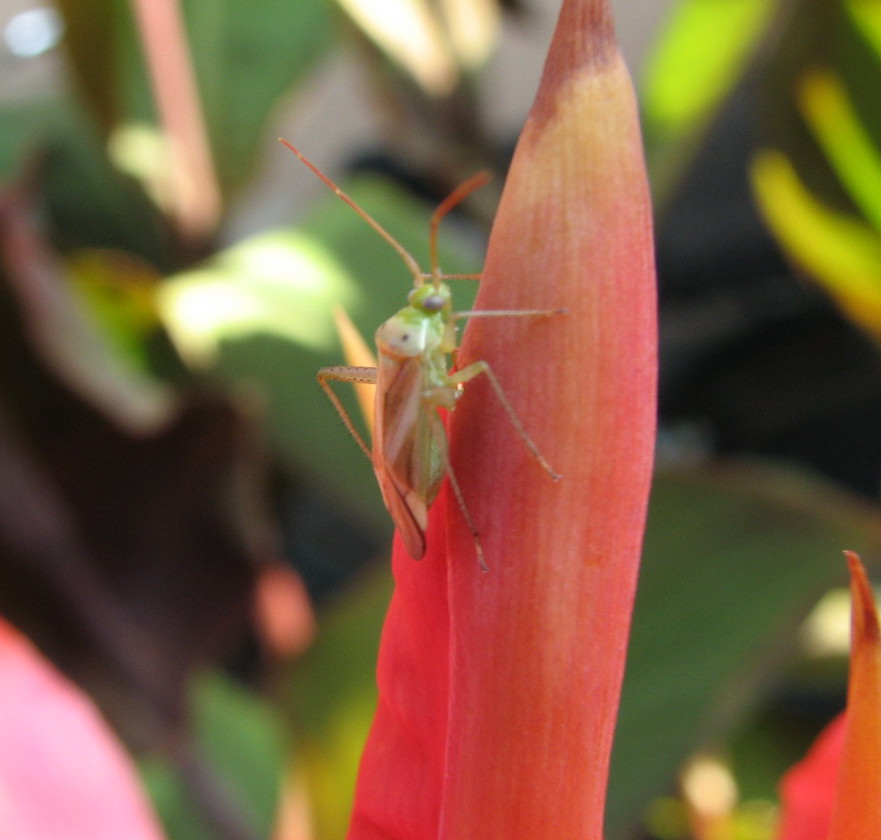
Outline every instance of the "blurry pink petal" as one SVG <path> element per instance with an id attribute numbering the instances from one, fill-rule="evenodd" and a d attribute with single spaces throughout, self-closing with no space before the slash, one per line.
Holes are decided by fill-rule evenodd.
<path id="1" fill-rule="evenodd" d="M 138 782 L 132 762 L 87 697 L 61 676 L 18 631 L 0 618 L 0 837 L 16 840 L 160 840 L 162 834 Z"/>

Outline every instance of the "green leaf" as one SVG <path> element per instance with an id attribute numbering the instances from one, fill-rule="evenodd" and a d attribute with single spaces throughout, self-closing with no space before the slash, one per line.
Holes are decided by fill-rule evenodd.
<path id="1" fill-rule="evenodd" d="M 193 727 L 195 747 L 206 771 L 223 790 L 214 792 L 223 796 L 224 806 L 235 812 L 255 837 L 269 837 L 275 818 L 278 794 L 285 765 L 285 739 L 281 725 L 275 714 L 253 694 L 219 673 L 205 673 L 193 686 Z M 217 835 L 184 783 L 177 767 L 166 759 L 155 757 L 142 762 L 141 768 L 146 785 L 164 825 L 170 840 L 217 840 Z"/>
<path id="2" fill-rule="evenodd" d="M 878 149 L 856 110 L 842 82 L 829 72 L 814 70 L 805 74 L 801 81 L 800 101 L 806 120 L 836 175 L 868 221 L 881 233 L 881 159 Z"/>
<path id="3" fill-rule="evenodd" d="M 149 101 L 146 82 L 140 60 L 140 52 L 132 22 L 130 5 L 116 0 L 57 0 L 57 6 L 64 19 L 64 42 L 70 67 L 83 95 L 88 108 L 105 135 L 122 120 L 134 118 L 134 98 L 142 109 Z"/>
<path id="4" fill-rule="evenodd" d="M 881 8 L 875 0 L 845 0 L 844 7 L 853 24 L 861 33 L 866 42 L 874 52 L 877 60 L 881 62 Z"/>
<path id="5" fill-rule="evenodd" d="M 331 0 L 261 0 L 247 4 L 232 0 L 185 0 L 182 4 L 189 41 L 189 49 L 220 184 L 227 198 L 250 177 L 259 148 L 266 139 L 267 124 L 281 97 L 305 75 L 332 43 Z M 60 0 L 60 8 L 65 20 L 67 49 L 72 69 L 92 113 L 107 139 L 118 128 L 135 124 L 156 124 L 151 88 L 136 23 L 129 4 L 114 0 Z"/>
<path id="6" fill-rule="evenodd" d="M 878 550 L 877 509 L 803 474 L 768 466 L 734 465 L 691 474 L 659 476 L 654 487 L 622 703 L 616 738 L 606 824 L 609 839 L 624 837 L 651 797 L 667 792 L 682 759 L 708 738 L 716 745 L 760 702 L 771 668 L 794 655 L 794 630 L 824 589 L 847 578 L 842 552 L 847 547 L 870 555 Z"/>
<path id="7" fill-rule="evenodd" d="M 283 95 L 305 76 L 333 43 L 334 31 L 331 0 L 262 0 L 246 3 L 230 0 L 187 0 L 184 7 L 200 94 L 220 182 L 226 195 L 242 186 L 252 173 L 255 158 L 266 137 L 268 122 Z"/>
<path id="8" fill-rule="evenodd" d="M 663 199 L 694 153 L 713 114 L 740 79 L 743 69 L 767 26 L 776 4 L 771 0 L 684 0 L 676 5 L 647 63 L 642 85 L 643 120 L 654 194 Z"/>
<path id="9" fill-rule="evenodd" d="M 67 108 L 67 103 L 60 97 L 54 95 L 4 103 L 0 109 L 0 181 L 7 183 L 12 180 L 15 174 L 28 159 L 38 145 L 40 138 L 56 124 L 59 110 Z"/>
<path id="10" fill-rule="evenodd" d="M 839 211 L 819 200 L 806 186 L 788 158 L 779 152 L 767 150 L 756 154 L 752 168 L 753 185 L 759 204 L 771 228 L 796 263 L 809 272 L 814 279 L 822 283 L 852 320 L 877 337 L 881 335 L 881 235 L 854 216 Z"/>
<path id="11" fill-rule="evenodd" d="M 763 139 L 753 165 L 753 182 L 762 211 L 771 229 L 794 261 L 832 294 L 848 316 L 876 337 L 881 333 L 881 275 L 878 256 L 881 243 L 881 102 L 881 19 L 876 5 L 856 0 L 802 0 L 783 23 L 762 89 Z"/>
<path id="12" fill-rule="evenodd" d="M 136 181 L 122 174 L 111 164 L 100 137 L 81 109 L 69 102 L 69 107 L 59 107 L 53 122 L 46 125 L 37 143 L 43 154 L 41 184 L 51 219 L 53 239 L 61 252 L 84 248 L 112 248 L 134 254 L 166 270 L 173 261 L 174 244 L 160 214 Z"/>

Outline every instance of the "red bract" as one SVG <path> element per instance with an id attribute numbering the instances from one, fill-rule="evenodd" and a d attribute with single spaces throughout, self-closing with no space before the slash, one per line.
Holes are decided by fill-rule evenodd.
<path id="1" fill-rule="evenodd" d="M 858 555 L 846 551 L 851 575 L 852 619 L 851 660 L 846 713 L 838 718 L 824 730 L 804 760 L 785 775 L 782 785 L 784 812 L 778 840 L 875 840 L 881 836 L 881 704 L 881 635 L 872 589 Z"/>
<path id="2" fill-rule="evenodd" d="M 450 423 L 452 458 L 484 546 L 489 573 L 479 571 L 472 539 L 454 500 L 443 490 L 431 511 L 427 556 L 418 564 L 397 543 L 393 560 L 397 586 L 384 631 L 379 667 L 380 704 L 361 768 L 350 838 L 422 838 L 600 838 L 609 755 L 623 669 L 650 479 L 655 424 L 656 330 L 652 233 L 641 145 L 631 84 L 615 46 L 608 8 L 596 0 L 565 0 L 539 91 L 517 148 L 490 241 L 477 309 L 567 309 L 566 313 L 542 318 L 475 319 L 468 328 L 458 363 L 484 359 L 491 364 L 524 424 L 563 479 L 552 483 L 523 445 L 486 383 L 471 382 Z"/>
<path id="3" fill-rule="evenodd" d="M 161 833 L 140 789 L 131 762 L 89 700 L 58 674 L 16 630 L 0 619 L 0 803 L 0 837 L 19 840 L 160 840 Z"/>
<path id="4" fill-rule="evenodd" d="M 872 590 L 864 569 L 856 554 L 847 552 L 851 576 L 852 618 L 851 658 L 846 718 L 847 722 L 829 840 L 873 840 L 881 836 L 881 642 L 877 612 Z"/>
<path id="5" fill-rule="evenodd" d="M 781 797 L 784 803 L 785 815 L 778 834 L 778 840 L 827 840 L 835 796 L 836 784 L 845 732 L 845 716 L 841 715 L 828 725 L 817 738 L 805 758 L 786 773 L 780 784 Z"/>

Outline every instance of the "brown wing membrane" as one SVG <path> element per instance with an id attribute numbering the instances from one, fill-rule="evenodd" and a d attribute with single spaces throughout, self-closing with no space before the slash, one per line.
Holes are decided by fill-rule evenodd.
<path id="1" fill-rule="evenodd" d="M 377 471 L 376 475 L 385 504 L 395 524 L 403 539 L 408 552 L 413 559 L 419 560 L 424 556 L 426 547 L 425 532 L 427 525 L 427 507 L 411 494 L 403 495 L 387 473 Z"/>
<path id="2" fill-rule="evenodd" d="M 402 360 L 381 356 L 378 369 L 373 450 L 373 466 L 386 505 L 412 557 L 419 560 L 424 554 L 429 500 L 427 495 L 432 483 L 431 432 L 424 413 L 427 409 L 423 402 L 423 364 L 419 357 Z"/>

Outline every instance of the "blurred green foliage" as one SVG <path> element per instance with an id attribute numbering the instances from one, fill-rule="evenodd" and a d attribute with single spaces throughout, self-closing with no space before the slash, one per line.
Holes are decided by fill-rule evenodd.
<path id="1" fill-rule="evenodd" d="M 219 831 L 193 803 L 192 790 L 195 786 L 217 787 L 229 809 L 254 837 L 267 837 L 272 830 L 287 759 L 288 736 L 277 711 L 220 673 L 203 673 L 194 678 L 191 688 L 193 743 L 184 747 L 205 758 L 202 766 L 195 767 L 191 757 L 172 750 L 172 760 L 155 754 L 143 760 L 141 769 L 148 790 L 152 796 L 169 837 L 193 840 L 212 840 Z M 208 772 L 206 768 L 211 768 L 211 775 L 201 777 L 195 774 Z"/>

